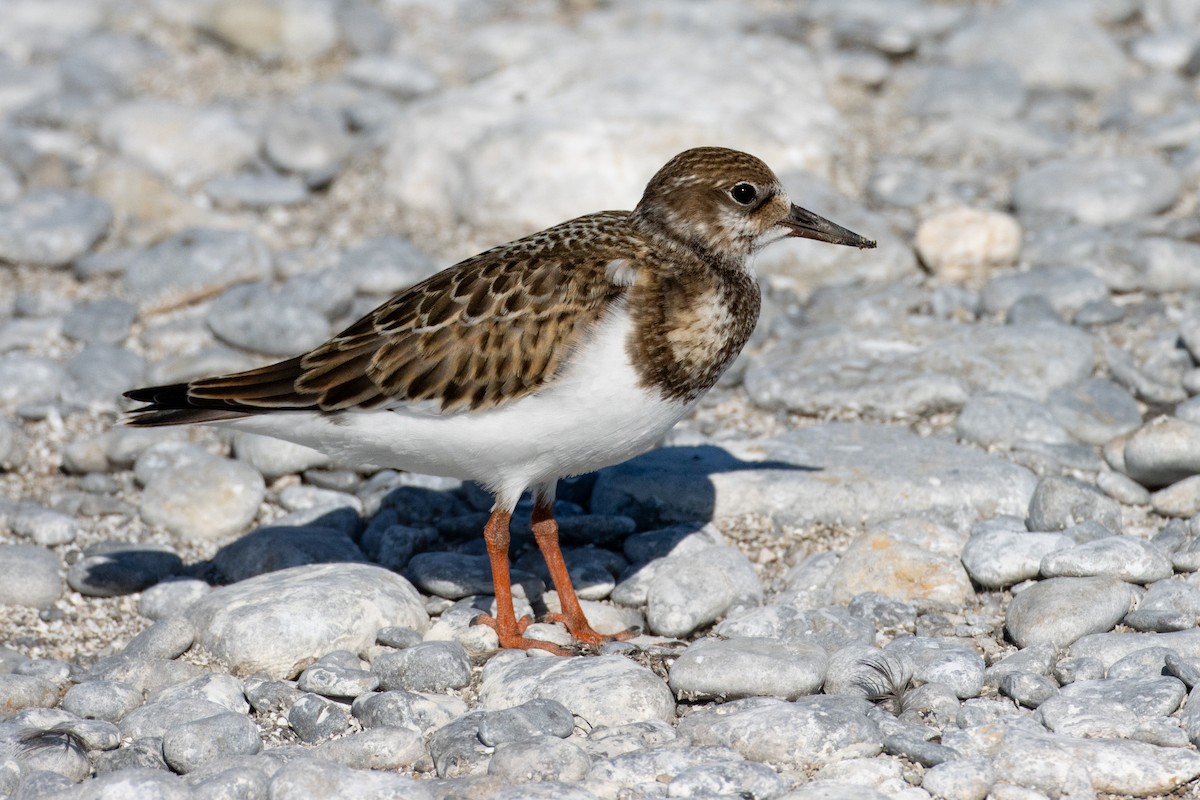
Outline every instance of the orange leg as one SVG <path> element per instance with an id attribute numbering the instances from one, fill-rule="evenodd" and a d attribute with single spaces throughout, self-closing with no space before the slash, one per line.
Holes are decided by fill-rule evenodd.
<path id="1" fill-rule="evenodd" d="M 580 605 L 566 566 L 559 544 L 558 525 L 553 517 L 552 504 L 539 499 L 535 504 L 532 519 L 532 528 L 535 539 L 543 555 L 560 602 L 561 612 L 548 614 L 545 621 L 562 623 L 576 640 L 590 644 L 598 644 L 615 639 L 620 640 L 631 638 L 635 632 L 627 630 L 614 635 L 603 635 L 593 629 L 588 622 Z"/>
<path id="2" fill-rule="evenodd" d="M 484 536 L 492 570 L 497 611 L 496 618 L 483 613 L 472 620 L 476 624 L 483 624 L 496 630 L 501 648 L 543 649 L 559 655 L 569 655 L 568 651 L 552 643 L 527 638 L 522 635 L 530 622 L 529 616 L 516 620 L 512 597 L 508 558 L 510 537 L 509 528 L 511 516 L 510 512 L 495 510 L 485 527 Z"/>

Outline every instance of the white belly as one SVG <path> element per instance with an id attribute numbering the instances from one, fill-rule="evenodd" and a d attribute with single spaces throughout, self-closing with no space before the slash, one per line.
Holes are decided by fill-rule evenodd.
<path id="1" fill-rule="evenodd" d="M 632 327 L 628 315 L 620 311 L 604 322 L 571 362 L 563 376 L 541 392 L 491 410 L 446 415 L 407 409 L 342 413 L 331 416 L 314 412 L 281 412 L 249 417 L 221 424 L 241 430 L 264 434 L 310 446 L 348 464 L 376 464 L 415 472 L 475 480 L 497 493 L 501 505 L 515 502 L 525 488 L 561 477 L 583 473 L 618 463 L 651 448 L 693 405 L 669 401 L 638 386 L 638 378 L 628 360 L 626 342 Z"/>

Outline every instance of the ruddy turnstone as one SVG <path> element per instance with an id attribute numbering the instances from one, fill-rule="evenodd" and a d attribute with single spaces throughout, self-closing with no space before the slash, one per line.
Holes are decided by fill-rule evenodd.
<path id="1" fill-rule="evenodd" d="M 397 295 L 320 347 L 291 359 L 246 372 L 130 391 L 125 396 L 148 404 L 132 412 L 130 423 L 138 427 L 207 421 L 308 445 L 342 460 L 477 481 L 494 492 L 495 503 L 484 533 L 493 576 L 497 615 L 477 618 L 497 631 L 501 647 L 566 651 L 552 644 L 523 636 L 529 618 L 514 618 L 508 558 L 510 516 L 524 490 L 533 491 L 532 528 L 558 594 L 562 611 L 547 618 L 562 623 L 577 641 L 596 644 L 608 638 L 593 630 L 580 607 L 559 547 L 552 509 L 557 480 L 621 462 L 650 448 L 711 388 L 748 340 L 759 314 L 760 294 L 748 262 L 755 251 L 789 236 L 866 248 L 876 244 L 792 203 L 774 173 L 753 155 L 709 146 L 680 153 L 654 175 L 634 211 L 604 211 L 571 220 L 460 262 Z"/>

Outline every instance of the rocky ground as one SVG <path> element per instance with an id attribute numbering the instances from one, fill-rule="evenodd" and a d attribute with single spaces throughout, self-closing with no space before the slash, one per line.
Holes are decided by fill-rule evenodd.
<path id="1" fill-rule="evenodd" d="M 6 0 L 0 43 L 0 798 L 617 798 L 676 797 L 984 799 L 1194 796 L 1200 782 L 1200 431 L 1200 6 L 1192 0 L 812 0 L 808 2 L 486 2 L 482 0 Z M 568 561 L 598 629 L 643 628 L 645 635 L 572 658 L 496 650 L 494 632 L 468 622 L 492 600 L 480 533 L 490 499 L 471 484 L 345 465 L 282 442 L 200 429 L 119 428 L 124 389 L 257 365 L 311 347 L 400 288 L 467 254 L 583 212 L 633 206 L 647 178 L 676 151 L 706 143 L 742 148 L 770 162 L 798 202 L 880 242 L 873 252 L 791 241 L 759 258 L 765 312 L 748 352 L 659 451 L 562 485 L 558 507 Z M 558 603 L 523 521 L 513 544 L 520 605 L 541 614 Z M 530 634 L 563 642 L 561 627 L 540 624 Z"/>

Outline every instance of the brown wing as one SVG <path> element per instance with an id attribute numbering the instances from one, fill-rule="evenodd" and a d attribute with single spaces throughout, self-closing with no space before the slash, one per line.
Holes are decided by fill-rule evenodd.
<path id="1" fill-rule="evenodd" d="M 615 279 L 612 263 L 635 264 L 645 255 L 643 244 L 624 229 L 625 212 L 607 212 L 574 220 L 528 238 L 483 253 L 435 275 L 396 296 L 323 345 L 302 356 L 248 372 L 199 380 L 183 385 L 136 390 L 126 396 L 152 404 L 134 424 L 163 424 L 199 420 L 168 413 L 177 409 L 204 410 L 208 419 L 274 410 L 370 408 L 402 403 L 429 403 L 442 412 L 492 408 L 535 391 L 555 376 L 579 339 L 627 289 L 628 267 Z"/>

